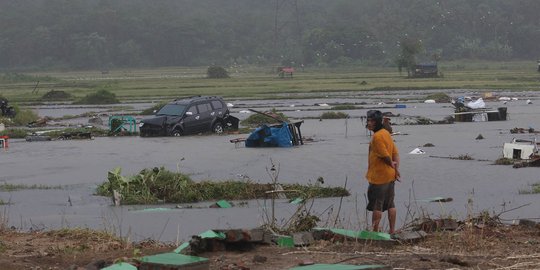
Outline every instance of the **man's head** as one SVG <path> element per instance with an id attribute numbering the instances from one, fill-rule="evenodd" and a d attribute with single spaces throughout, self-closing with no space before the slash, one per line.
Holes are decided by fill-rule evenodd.
<path id="1" fill-rule="evenodd" d="M 367 123 L 366 127 L 370 130 L 375 132 L 383 128 L 383 115 L 381 111 L 377 110 L 371 110 L 367 111 Z"/>

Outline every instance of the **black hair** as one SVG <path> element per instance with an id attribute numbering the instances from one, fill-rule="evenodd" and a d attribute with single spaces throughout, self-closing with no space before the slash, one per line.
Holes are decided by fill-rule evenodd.
<path id="1" fill-rule="evenodd" d="M 375 132 L 376 132 L 383 128 L 383 115 L 381 111 L 377 110 L 370 110 L 368 111 L 367 112 L 367 120 L 372 119 L 375 121 L 375 126 L 373 130 Z"/>

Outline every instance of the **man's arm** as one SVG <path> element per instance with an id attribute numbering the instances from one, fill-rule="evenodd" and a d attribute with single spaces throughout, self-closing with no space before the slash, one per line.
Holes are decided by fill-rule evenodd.
<path id="1" fill-rule="evenodd" d="M 393 166 L 391 166 L 395 169 L 396 175 L 396 180 L 400 181 L 400 174 L 399 169 L 400 161 L 399 152 L 398 154 L 397 152 L 392 155 L 392 160 Z"/>

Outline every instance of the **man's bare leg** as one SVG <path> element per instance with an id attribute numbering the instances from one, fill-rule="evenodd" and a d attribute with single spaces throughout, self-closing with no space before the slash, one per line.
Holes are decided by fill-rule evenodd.
<path id="1" fill-rule="evenodd" d="M 372 223 L 374 233 L 379 231 L 379 224 L 382 217 L 382 213 L 383 212 L 374 210 L 372 214 Z"/>
<path id="2" fill-rule="evenodd" d="M 396 208 L 391 208 L 389 209 L 388 210 L 388 217 L 390 230 L 389 232 L 390 234 L 394 234 L 395 232 L 396 214 L 397 213 Z"/>

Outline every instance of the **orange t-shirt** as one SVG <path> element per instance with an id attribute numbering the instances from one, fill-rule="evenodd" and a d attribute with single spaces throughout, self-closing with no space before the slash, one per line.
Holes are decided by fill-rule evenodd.
<path id="1" fill-rule="evenodd" d="M 380 129 L 379 131 L 375 132 L 369 146 L 368 167 L 366 178 L 370 184 L 385 184 L 396 180 L 396 170 L 384 162 L 382 158 L 388 157 L 392 160 L 393 155 L 398 154 L 398 151 L 389 132 L 384 129 Z"/>

